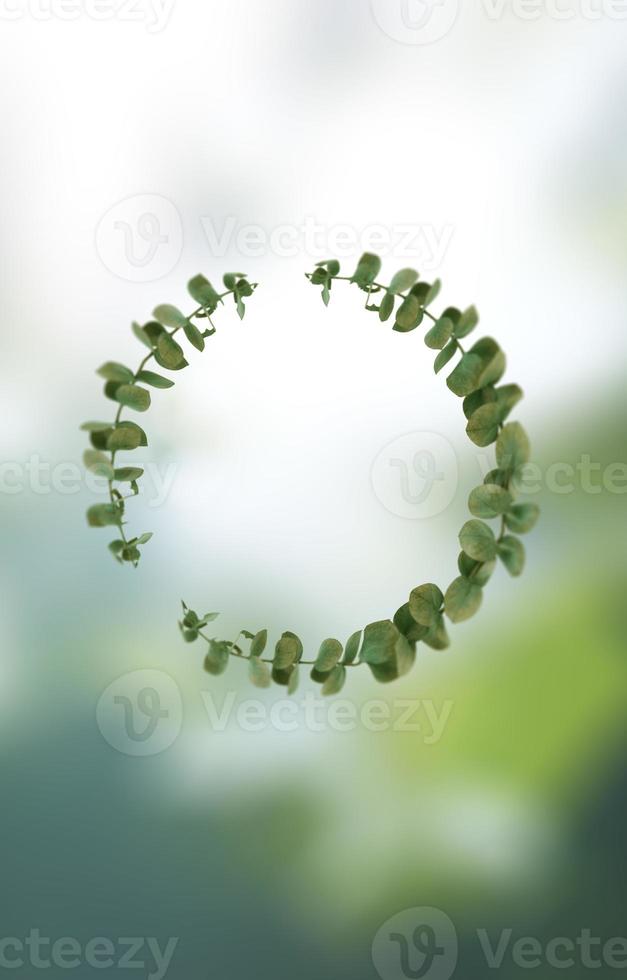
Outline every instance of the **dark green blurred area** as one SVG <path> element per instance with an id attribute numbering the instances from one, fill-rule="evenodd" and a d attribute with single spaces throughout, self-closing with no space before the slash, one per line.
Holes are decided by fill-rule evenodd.
<path id="1" fill-rule="evenodd" d="M 209 733 L 200 702 L 189 692 L 208 685 L 198 666 L 183 657 L 175 633 L 146 635 L 128 592 L 115 594 L 100 545 L 76 524 L 76 502 L 17 497 L 4 500 L 2 532 L 12 614 L 3 703 L 2 816 L 3 868 L 2 935 L 24 937 L 33 927 L 50 937 L 140 936 L 180 937 L 168 976 L 177 980 L 219 977 L 375 977 L 370 945 L 381 924 L 400 909 L 427 905 L 445 910 L 457 927 L 460 942 L 459 975 L 472 980 L 491 974 L 478 952 L 475 930 L 512 927 L 516 936 L 575 937 L 585 928 L 606 939 L 627 933 L 625 875 L 627 778 L 624 771 L 626 666 L 625 494 L 587 493 L 580 488 L 569 494 L 542 492 L 543 522 L 528 542 L 529 566 L 522 582 L 501 581 L 502 609 L 486 604 L 475 631 L 459 632 L 442 668 L 421 673 L 421 662 L 397 690 L 357 688 L 356 699 L 410 697 L 454 702 L 442 739 L 430 746 L 414 732 Z M 118 753 L 100 736 L 95 705 L 133 644 L 138 646 L 129 670 L 148 664 L 177 677 L 191 705 L 180 741 L 163 754 L 142 760 Z M 557 420 L 535 441 L 535 459 L 544 469 L 557 460 L 574 464 L 585 453 L 603 466 L 626 460 L 623 429 L 626 407 L 623 397 L 591 411 L 577 428 Z M 112 602 L 119 609 L 120 635 L 131 639 L 121 654 L 105 611 Z M 588 976 L 581 964 L 566 971 L 543 967 L 540 975 Z M 497 974 L 508 980 L 530 972 L 506 962 Z M 80 967 L 80 977 L 119 972 Z M 160 572 L 144 570 L 146 588 Z M 27 967 L 12 975 L 32 976 Z"/>

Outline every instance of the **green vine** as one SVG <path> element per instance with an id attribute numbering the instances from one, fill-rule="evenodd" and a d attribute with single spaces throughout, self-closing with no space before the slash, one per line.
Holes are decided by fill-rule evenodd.
<path id="1" fill-rule="evenodd" d="M 167 371 L 176 372 L 189 366 L 183 349 L 174 338 L 182 331 L 190 345 L 201 353 L 205 347 L 205 340 L 216 332 L 212 316 L 227 296 L 232 296 L 241 320 L 245 314 L 244 299 L 252 295 L 257 284 L 250 284 L 242 273 L 229 273 L 223 279 L 225 290 L 220 295 L 203 275 L 196 276 L 188 284 L 189 293 L 199 307 L 187 317 L 172 305 L 159 305 L 153 312 L 154 319 L 143 326 L 133 322 L 132 328 L 136 338 L 150 350 L 135 371 L 115 361 L 106 362 L 96 372 L 105 380 L 104 395 L 119 405 L 113 422 L 86 422 L 80 428 L 88 432 L 92 448 L 84 452 L 84 462 L 89 471 L 108 480 L 109 502 L 92 505 L 86 513 L 89 527 L 117 527 L 120 536 L 108 546 L 117 561 L 137 567 L 141 556 L 140 548 L 151 539 L 153 533 L 145 533 L 138 537 L 126 538 L 124 517 L 126 501 L 139 493 L 138 482 L 143 475 L 143 469 L 131 466 L 116 467 L 116 457 L 119 452 L 132 451 L 148 445 L 146 432 L 134 422 L 120 418 L 125 407 L 143 413 L 151 406 L 151 394 L 144 385 L 157 389 L 167 389 L 175 384 L 171 379 L 146 368 L 151 360 Z M 207 320 L 209 327 L 201 330 L 193 320 Z M 117 485 L 129 485 L 130 492 L 125 497 Z"/>
<path id="2" fill-rule="evenodd" d="M 522 574 L 526 554 L 519 536 L 532 530 L 540 514 L 536 504 L 515 504 L 515 481 L 530 455 L 529 439 L 519 422 L 506 421 L 523 394 L 517 384 L 499 385 L 506 368 L 505 356 L 493 338 L 481 338 L 467 351 L 461 342 L 478 326 L 479 316 L 473 306 L 464 312 L 451 306 L 437 318 L 427 309 L 439 295 L 441 284 L 420 282 L 418 272 L 403 268 L 386 286 L 376 281 L 382 265 L 378 256 L 367 253 L 361 258 L 353 277 L 340 276 L 340 264 L 335 259 L 319 263 L 307 279 L 322 287 L 322 301 L 328 306 L 335 282 L 348 282 L 366 293 L 366 308 L 386 323 L 393 318 L 395 332 L 412 333 L 427 319 L 430 324 L 424 338 L 427 347 L 437 352 L 434 368 L 437 375 L 458 354 L 460 358 L 447 379 L 449 390 L 462 399 L 468 437 L 480 448 L 496 444 L 496 467 L 468 497 L 472 518 L 461 528 L 458 575 L 445 592 L 432 583 L 417 586 L 391 619 L 375 622 L 354 633 L 344 645 L 335 639 L 324 640 L 315 660 L 303 660 L 304 646 L 295 633 L 284 632 L 269 657 L 267 631 L 241 631 L 233 642 L 208 636 L 204 629 L 219 615 L 213 612 L 201 617 L 184 603 L 179 626 L 186 642 L 206 641 L 205 670 L 213 676 L 223 674 L 231 658 L 246 659 L 252 684 L 264 688 L 275 682 L 293 692 L 297 689 L 300 666 L 311 666 L 311 676 L 327 696 L 341 691 L 349 669 L 367 664 L 378 682 L 391 682 L 408 673 L 415 661 L 419 641 L 438 651 L 450 646 L 445 617 L 455 624 L 471 618 L 480 609 L 484 590 L 500 560 L 513 577 Z M 88 422 L 80 427 L 89 433 L 91 444 L 84 457 L 87 468 L 108 481 L 109 502 L 93 505 L 86 513 L 90 527 L 117 527 L 120 536 L 108 545 L 116 560 L 136 567 L 151 533 L 128 539 L 125 532 L 125 501 L 138 493 L 142 468 L 116 465 L 116 454 L 148 445 L 146 434 L 135 422 L 121 418 L 124 407 L 144 413 L 152 404 L 148 386 L 162 390 L 173 386 L 173 381 L 146 368 L 152 358 L 163 370 L 178 371 L 189 365 L 175 337 L 180 331 L 199 353 L 216 330 L 211 318 L 227 296 L 232 296 L 241 319 L 245 313 L 244 300 L 257 288 L 243 274 L 224 275 L 225 292 L 219 294 L 202 275 L 191 280 L 187 287 L 198 308 L 187 318 L 175 306 L 157 306 L 153 320 L 142 326 L 133 323 L 134 334 L 150 350 L 135 372 L 116 362 L 107 362 L 97 372 L 105 381 L 105 395 L 119 405 L 113 422 Z M 202 330 L 192 321 L 205 319 L 210 326 Z M 130 492 L 126 497 L 117 486 L 129 484 Z M 501 522 L 496 535 L 488 520 Z M 250 643 L 246 653 L 241 641 Z"/>

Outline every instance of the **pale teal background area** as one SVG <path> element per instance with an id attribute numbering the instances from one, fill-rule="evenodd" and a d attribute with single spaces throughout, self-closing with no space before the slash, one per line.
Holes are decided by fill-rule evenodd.
<path id="1" fill-rule="evenodd" d="M 490 18 L 481 3 L 465 5 L 451 33 L 431 45 L 400 45 L 380 31 L 367 2 L 178 2 L 163 32 L 122 20 L 1 19 L 4 151 L 1 162 L 3 463 L 20 466 L 21 493 L 5 481 L 0 494 L 0 686 L 2 893 L 1 937 L 26 937 L 32 928 L 54 938 L 178 937 L 169 978 L 375 977 L 370 950 L 376 931 L 396 912 L 419 905 L 444 910 L 458 928 L 460 977 L 528 976 L 509 960 L 492 972 L 478 954 L 477 928 L 549 940 L 590 930 L 605 940 L 625 934 L 626 495 L 597 482 L 611 465 L 625 463 L 625 75 L 623 21 L 586 18 L 575 3 L 573 20 Z M 452 630 L 453 646 L 443 655 L 420 650 L 415 670 L 397 686 L 381 689 L 364 671 L 352 674 L 343 695 L 359 710 L 372 699 L 452 705 L 441 739 L 429 745 L 424 731 L 312 730 L 299 714 L 295 731 L 245 731 L 234 714 L 252 696 L 270 709 L 282 692 L 255 693 L 238 663 L 219 681 L 202 673 L 202 648 L 182 644 L 176 625 L 181 596 L 200 610 L 219 608 L 224 636 L 245 628 L 297 629 L 308 647 L 393 612 L 415 584 L 452 579 L 468 494 L 485 459 L 464 438 L 461 406 L 434 374 L 420 336 L 397 337 L 359 310 L 358 294 L 339 289 L 328 312 L 302 275 L 317 260 L 301 242 L 295 255 L 243 256 L 234 240 L 221 256 L 212 253 L 202 222 L 300 226 L 309 216 L 326 229 L 411 225 L 452 231 L 444 255 L 415 257 L 426 277 L 443 276 L 443 303 L 478 304 L 484 331 L 498 338 L 527 397 L 515 414 L 529 431 L 542 477 L 542 522 L 528 541 L 527 573 L 515 583 L 500 568 L 476 620 Z M 138 572 L 119 568 L 106 552 L 107 532 L 88 531 L 83 511 L 98 498 L 84 488 L 34 487 L 24 466 L 36 455 L 53 467 L 81 462 L 81 421 L 109 411 L 93 369 L 108 358 L 135 363 L 140 355 L 127 326 L 166 300 L 186 308 L 185 281 L 200 269 L 213 278 L 238 266 L 262 283 L 241 326 L 230 308 L 220 314 L 218 335 L 171 392 L 157 392 L 145 425 L 152 443 L 142 459 L 173 468 L 171 490 L 160 507 L 145 496 L 129 505 L 131 528 L 156 532 Z M 383 507 L 371 488 L 370 467 L 383 446 L 412 430 L 438 433 L 451 443 L 460 464 L 459 486 L 450 507 L 427 522 L 404 520 Z M 182 247 L 174 268 L 157 281 L 129 281 L 107 269 L 95 244 L 97 224 L 116 203 L 144 193 L 171 200 L 182 220 Z M 137 670 L 159 671 L 180 690 L 182 713 L 177 738 L 163 753 L 143 758 L 115 751 L 98 726 L 97 705 L 115 679 Z M 575 479 L 570 493 L 546 479 L 555 463 L 576 466 L 586 455 L 599 467 L 592 488 Z M 202 695 L 233 702 L 233 719 L 223 732 L 210 723 Z M 396 248 L 383 255 L 386 275 L 412 262 Z M 568 970 L 539 969 L 537 975 L 589 976 L 581 963 Z M 80 967 L 79 977 L 123 973 Z"/>

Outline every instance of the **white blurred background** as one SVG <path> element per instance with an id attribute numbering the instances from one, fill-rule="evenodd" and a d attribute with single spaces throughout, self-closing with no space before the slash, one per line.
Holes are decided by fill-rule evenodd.
<path id="1" fill-rule="evenodd" d="M 576 463 L 585 453 L 605 467 L 624 459 L 627 14 L 618 0 L 438 3 L 396 0 L 4 0 L 0 7 L 4 611 L 0 622 L 2 723 L 12 754 L 5 781 L 31 816 L 9 827 L 27 850 L 42 836 L 54 841 L 69 803 L 77 824 L 106 825 L 108 806 L 133 811 L 85 880 L 90 834 L 79 833 L 65 895 L 56 906 L 62 930 L 88 931 L 76 893 L 101 888 L 101 922 L 114 935 L 114 896 L 124 892 L 119 928 L 178 928 L 184 952 L 171 976 L 206 976 L 200 923 L 212 908 L 214 942 L 232 936 L 258 898 L 283 910 L 287 898 L 303 948 L 314 945 L 311 908 L 331 930 L 343 922 L 362 923 L 355 939 L 338 941 L 329 963 L 298 957 L 298 969 L 367 975 L 371 921 L 376 924 L 406 905 L 439 905 L 464 922 L 483 898 L 494 908 L 527 885 L 552 891 L 535 934 L 547 927 L 548 909 L 566 899 L 562 848 L 572 869 L 581 826 L 567 822 L 614 812 L 615 764 L 623 738 L 624 620 L 609 584 L 624 583 L 624 495 L 543 489 L 545 521 L 529 542 L 529 572 L 514 584 L 503 572 L 490 584 L 481 617 L 454 632 L 451 652 L 424 655 L 410 678 L 391 693 L 353 676 L 348 696 L 358 705 L 374 697 L 449 700 L 455 705 L 438 745 L 425 745 L 423 734 L 211 731 L 198 691 L 251 697 L 240 664 L 225 682 L 201 673 L 202 650 L 183 647 L 176 629 L 179 599 L 220 611 L 226 636 L 241 628 L 299 631 L 308 647 L 389 615 L 419 582 L 453 578 L 468 493 L 490 466 L 467 441 L 458 400 L 437 377 L 420 334 L 396 335 L 362 309 L 362 296 L 338 283 L 328 311 L 303 276 L 320 259 L 338 257 L 350 276 L 362 251 L 380 251 L 388 279 L 399 267 L 418 267 L 424 279 L 443 278 L 441 305 L 477 305 L 482 328 L 507 350 L 509 380 L 526 389 L 520 410 L 544 472 L 554 462 Z M 106 552 L 107 532 L 87 531 L 83 510 L 97 499 L 72 477 L 84 449 L 81 421 L 112 415 L 94 371 L 106 359 L 136 365 L 142 352 L 128 327 L 161 302 L 191 310 L 186 281 L 199 271 L 219 283 L 224 272 L 239 271 L 260 283 L 241 324 L 230 306 L 217 313 L 218 332 L 172 391 L 154 393 L 143 460 L 159 467 L 169 485 L 165 500 L 146 493 L 128 505 L 133 532 L 154 531 L 140 570 L 119 569 Z M 96 729 L 96 704 L 108 684 L 138 668 L 164 672 L 183 694 L 184 724 L 175 744 L 155 760 L 118 755 Z M 373 466 L 408 434 L 410 451 L 438 439 L 455 495 L 427 518 L 373 487 Z M 10 922 L 20 935 L 28 922 L 55 919 L 37 872 L 52 858 L 33 857 L 15 870 L 22 885 Z M 189 846 L 169 860 L 170 909 L 157 921 L 152 866 L 174 829 Z M 233 909 L 211 890 L 212 859 L 202 850 L 209 820 L 215 847 L 228 855 L 220 882 L 228 882 Z M 282 957 L 257 949 L 258 970 L 268 977 L 292 974 L 299 940 Z M 607 927 L 623 906 L 610 874 L 623 845 L 607 855 Z M 124 888 L 108 867 L 128 851 L 136 861 Z M 223 970 L 250 968 L 224 939 Z M 57 476 L 33 485 L 33 459 Z M 572 914 L 573 930 L 591 922 L 592 910 Z M 573 887 L 588 895 L 586 861 L 576 865 L 583 881 Z M 64 773 L 62 782 L 42 780 L 41 768 Z M 174 892 L 187 889 L 189 905 L 176 906 Z M 140 828 L 163 820 L 145 842 Z"/>

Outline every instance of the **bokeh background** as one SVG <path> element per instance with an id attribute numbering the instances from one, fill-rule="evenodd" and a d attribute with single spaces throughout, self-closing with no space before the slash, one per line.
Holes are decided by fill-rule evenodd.
<path id="1" fill-rule="evenodd" d="M 376 977 L 371 945 L 379 929 L 400 910 L 423 907 L 444 911 L 458 932 L 458 976 L 515 978 L 528 972 L 507 953 L 498 971 L 487 968 L 476 930 L 535 937 L 541 945 L 589 930 L 604 941 L 625 934 L 626 497 L 625 289 L 627 25 L 617 4 L 499 5 L 310 0 L 178 0 L 167 6 L 138 5 L 15 4 L 0 14 L 3 139 L 0 237 L 3 308 L 1 541 L 2 937 L 109 937 L 178 938 L 168 977 Z M 377 731 L 359 721 L 343 731 L 327 705 L 314 727 L 300 710 L 313 685 L 303 682 L 295 724 L 241 725 L 237 710 L 255 697 L 269 711 L 284 694 L 250 689 L 241 663 L 216 682 L 202 672 L 203 649 L 182 644 L 176 624 L 181 596 L 200 611 L 221 610 L 221 636 L 247 629 L 297 630 L 308 648 L 393 612 L 417 583 L 452 579 L 467 496 L 491 456 L 466 442 L 460 405 L 434 373 L 418 333 L 399 337 L 360 311 L 359 293 L 338 289 L 327 313 L 302 273 L 335 253 L 349 272 L 376 231 L 386 275 L 407 264 L 444 280 L 443 303 L 479 306 L 483 326 L 509 353 L 508 380 L 522 384 L 527 398 L 516 413 L 532 436 L 543 518 L 528 544 L 528 571 L 515 583 L 500 569 L 475 620 L 452 631 L 453 645 L 444 655 L 421 650 L 413 674 L 389 689 L 354 671 L 341 698 L 359 712 L 374 699 L 387 702 L 392 721 Z M 99 498 L 81 477 L 82 421 L 111 414 L 93 370 L 107 358 L 135 364 L 140 352 L 128 326 L 165 301 L 189 309 L 184 283 L 200 270 L 214 280 L 235 269 L 261 283 L 242 325 L 230 306 L 219 314 L 219 333 L 170 392 L 156 392 L 145 425 L 152 445 L 141 456 L 168 477 L 167 494 L 154 485 L 128 507 L 133 529 L 155 531 L 138 572 L 116 566 L 107 552 L 108 532 L 87 530 L 83 511 Z M 376 494 L 370 473 L 376 460 L 402 436 L 438 438 L 456 460 L 453 500 L 430 517 L 399 515 L 399 493 Z M 132 705 L 136 671 L 150 671 L 165 712 L 152 744 L 124 738 L 124 698 Z M 566 970 L 553 968 L 542 955 L 541 975 L 587 976 L 581 956 Z M 400 701 L 414 704 L 411 729 L 396 724 Z M 123 965 L 96 970 L 82 963 L 80 977 L 123 973 Z M 208 699 L 230 711 L 224 726 L 206 709 Z M 445 720 L 434 739 L 425 704 Z M 255 247 L 237 233 L 252 226 L 261 234 Z M 415 975 L 391 965 L 382 980 Z M 448 977 L 436 959 L 430 977 Z M 12 974 L 33 976 L 28 961 Z"/>

